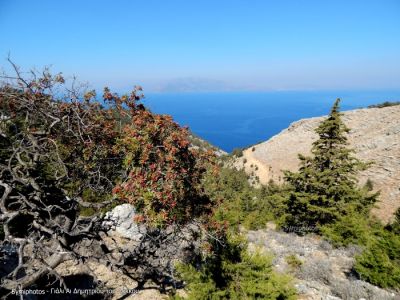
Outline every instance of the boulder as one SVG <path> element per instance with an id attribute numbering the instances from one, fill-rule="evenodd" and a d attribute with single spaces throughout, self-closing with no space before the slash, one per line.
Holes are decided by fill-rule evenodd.
<path id="1" fill-rule="evenodd" d="M 108 229 L 108 233 L 112 235 L 118 235 L 121 237 L 129 239 L 134 241 L 138 241 L 146 234 L 146 230 L 145 226 L 135 223 L 134 219 L 136 212 L 135 208 L 130 204 L 124 204 L 116 206 L 113 210 L 106 213 L 105 218 L 104 216 L 103 226 Z"/>

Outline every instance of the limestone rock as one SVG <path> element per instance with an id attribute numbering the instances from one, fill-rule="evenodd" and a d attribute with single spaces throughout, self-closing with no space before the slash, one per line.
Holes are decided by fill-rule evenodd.
<path id="1" fill-rule="evenodd" d="M 134 219 L 136 212 L 134 207 L 130 204 L 124 204 L 116 206 L 112 211 L 106 213 L 105 218 L 104 216 L 103 226 L 109 228 L 109 234 L 116 234 L 122 237 L 135 241 L 139 241 L 146 232 L 145 227 L 137 224 Z"/>
<path id="2" fill-rule="evenodd" d="M 247 238 L 249 242 L 249 251 L 253 251 L 260 250 L 265 253 L 275 255 L 272 264 L 275 270 L 282 273 L 292 273 L 296 280 L 295 287 L 299 295 L 299 299 L 315 300 L 326 299 L 326 300 L 347 299 L 390 300 L 395 300 L 400 298 L 400 294 L 393 291 L 385 290 L 358 279 L 353 276 L 351 271 L 355 260 L 355 256 L 362 250 L 354 246 L 350 246 L 346 248 L 334 248 L 326 241 L 315 235 L 311 235 L 299 236 L 293 233 L 287 233 L 274 230 L 270 227 L 263 230 L 251 231 L 247 231 Z M 288 264 L 288 257 L 294 256 L 301 262 L 299 266 L 294 267 Z"/>

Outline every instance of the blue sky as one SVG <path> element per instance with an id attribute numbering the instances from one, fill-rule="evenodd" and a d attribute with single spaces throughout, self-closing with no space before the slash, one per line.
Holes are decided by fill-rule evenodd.
<path id="1" fill-rule="evenodd" d="M 23 68 L 40 67 L 52 64 L 52 70 L 78 76 L 81 80 L 90 82 L 95 89 L 106 85 L 118 90 L 127 89 L 134 84 L 140 84 L 148 91 L 237 91 L 290 90 L 379 89 L 400 89 L 400 0 L 352 1 L 312 1 L 284 0 L 280 1 L 190 0 L 103 1 L 99 0 L 40 1 L 0 0 L 0 66 L 7 70 L 6 58 L 9 51 L 13 60 Z"/>

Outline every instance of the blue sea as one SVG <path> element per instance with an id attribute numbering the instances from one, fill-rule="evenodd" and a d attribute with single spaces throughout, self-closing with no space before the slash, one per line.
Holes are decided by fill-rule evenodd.
<path id="1" fill-rule="evenodd" d="M 148 94 L 142 102 L 154 112 L 171 115 L 181 125 L 187 125 L 194 133 L 227 152 L 231 152 L 234 148 L 249 146 L 266 140 L 288 127 L 291 123 L 300 119 L 324 115 L 328 113 L 331 106 L 337 97 L 342 99 L 341 106 L 342 110 L 347 110 L 364 107 L 386 101 L 400 101 L 400 91 L 309 91 L 305 92 L 285 91 L 274 92 L 208 93 L 158 93 Z"/>

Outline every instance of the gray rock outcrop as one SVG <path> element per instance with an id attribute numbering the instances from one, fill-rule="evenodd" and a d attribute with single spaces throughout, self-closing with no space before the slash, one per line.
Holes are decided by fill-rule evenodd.
<path id="1" fill-rule="evenodd" d="M 81 262 L 69 260 L 59 265 L 56 270 L 61 276 L 68 277 L 85 274 L 92 277 L 95 284 L 101 285 L 101 289 L 109 289 L 113 291 L 111 299 L 166 299 L 159 291 L 161 286 L 167 286 L 179 279 L 174 279 L 174 267 L 176 262 L 186 262 L 201 251 L 201 229 L 195 222 L 182 226 L 169 226 L 163 229 L 155 228 L 147 228 L 141 224 L 137 224 L 134 220 L 136 209 L 131 204 L 122 204 L 107 212 L 102 222 L 100 231 L 101 243 L 95 247 L 91 240 L 87 240 L 87 247 L 83 247 L 82 252 L 90 248 L 94 258 Z M 109 260 L 97 260 L 96 249 L 100 247 L 107 249 Z M 112 266 L 111 261 L 117 262 Z"/>
<path id="2" fill-rule="evenodd" d="M 335 248 L 326 241 L 317 236 L 309 235 L 303 236 L 299 236 L 293 233 L 286 233 L 274 230 L 270 226 L 263 230 L 251 231 L 247 232 L 247 237 L 250 251 L 260 250 L 268 254 L 273 254 L 274 258 L 272 264 L 275 270 L 282 273 L 290 272 L 296 279 L 295 286 L 299 294 L 299 299 L 306 300 L 329 300 L 348 299 L 383 300 L 395 300 L 400 299 L 400 295 L 394 291 L 385 290 L 377 287 L 355 277 L 352 273 L 352 268 L 355 260 L 354 257 L 363 250 L 354 246 L 350 246 L 346 248 Z M 294 259 L 298 262 L 293 264 Z"/>
<path id="3" fill-rule="evenodd" d="M 109 232 L 111 235 L 116 234 L 120 236 L 131 240 L 138 241 L 146 234 L 146 230 L 144 226 L 137 224 L 134 220 L 136 213 L 135 208 L 130 204 L 124 204 L 116 206 L 112 211 L 106 213 L 103 223 L 103 227 L 109 228 Z"/>

